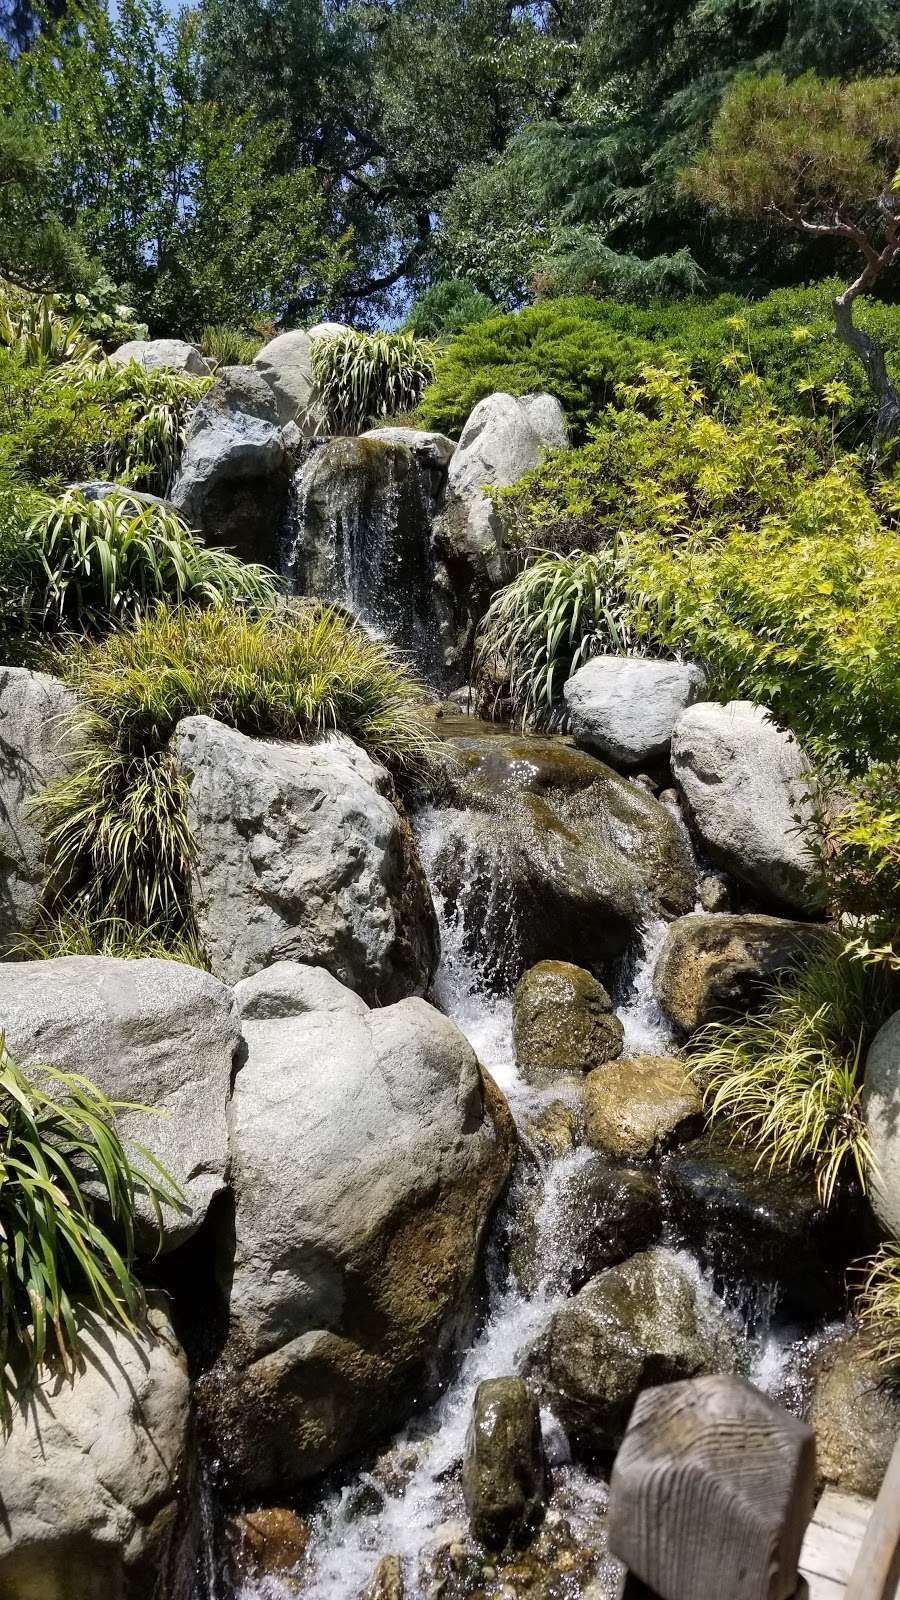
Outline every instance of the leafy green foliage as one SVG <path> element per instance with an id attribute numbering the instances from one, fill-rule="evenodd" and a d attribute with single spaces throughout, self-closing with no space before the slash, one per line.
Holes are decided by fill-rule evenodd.
<path id="1" fill-rule="evenodd" d="M 182 1197 L 173 1180 L 146 1151 L 137 1150 L 138 1161 L 125 1149 L 113 1123 L 120 1104 L 109 1100 L 85 1078 L 48 1067 L 22 1072 L 7 1054 L 0 1039 L 0 1419 L 10 1421 L 12 1391 L 25 1386 L 49 1357 L 57 1357 L 66 1372 L 74 1371 L 79 1351 L 78 1304 L 93 1306 L 103 1318 L 131 1331 L 143 1313 L 143 1294 L 134 1269 L 136 1204 L 140 1195 L 151 1199 L 161 1224 L 162 1205 L 178 1206 Z M 89 1182 L 99 1190 L 100 1201 L 87 1191 Z"/>
<path id="2" fill-rule="evenodd" d="M 20 566 L 22 624 L 54 631 L 73 624 L 97 630 L 131 618 L 157 600 L 213 606 L 239 602 L 261 609 L 273 605 L 277 592 L 276 578 L 265 568 L 246 564 L 225 550 L 205 546 L 175 511 L 160 503 L 138 501 L 126 490 L 114 491 L 100 499 L 88 499 L 82 491 L 73 488 L 56 498 L 37 494 L 32 500 L 33 515 L 23 535 Z"/>
<path id="3" fill-rule="evenodd" d="M 470 324 L 485 320 L 496 314 L 497 307 L 493 301 L 464 279 L 454 278 L 440 280 L 429 287 L 416 301 L 407 318 L 406 326 L 417 338 L 438 339 L 457 333 Z"/>
<path id="4" fill-rule="evenodd" d="M 434 372 L 435 352 L 431 345 L 410 332 L 362 334 L 349 329 L 344 333 L 314 339 L 311 348 L 311 359 L 316 379 L 318 396 L 328 431 L 333 434 L 356 434 L 382 418 L 414 409 Z"/>
<path id="5" fill-rule="evenodd" d="M 424 710 L 428 697 L 407 668 L 385 645 L 368 638 L 342 613 L 310 601 L 253 619 L 244 610 L 226 606 L 210 611 L 157 609 L 99 642 L 72 642 L 57 668 L 76 689 L 86 712 L 82 729 L 84 754 L 77 771 L 50 789 L 42 802 L 57 901 L 52 914 L 76 918 L 98 940 L 111 918 L 157 932 L 167 943 L 193 937 L 186 913 L 192 844 L 186 818 L 184 785 L 166 746 L 181 718 L 204 713 L 252 735 L 309 740 L 333 731 L 346 732 L 395 770 L 417 770 L 427 758 L 430 742 Z"/>
<path id="6" fill-rule="evenodd" d="M 868 1042 L 896 1005 L 897 993 L 889 973 L 849 960 L 831 938 L 792 975 L 781 980 L 758 1012 L 736 1021 L 710 1024 L 689 1040 L 688 1053 L 711 1116 L 732 1126 L 735 1139 L 753 1148 L 771 1168 L 812 1170 L 823 1206 L 830 1205 L 837 1189 L 852 1178 L 865 1190 L 872 1157 L 861 1112 L 862 1070 Z"/>
<path id="7" fill-rule="evenodd" d="M 0 276 L 28 290 L 80 289 L 89 281 L 93 271 L 75 235 L 65 227 L 47 202 L 44 191 L 52 169 L 52 149 L 43 132 L 31 124 L 15 97 L 2 95 L 2 65 L 0 61 L 0 104 L 4 113 L 0 118 Z"/>
<path id="8" fill-rule="evenodd" d="M 66 362 L 81 362 L 95 359 L 99 354 L 99 346 L 83 333 L 80 319 L 60 317 L 58 298 L 49 295 L 25 298 L 17 304 L 8 297 L 0 306 L 0 345 L 17 353 L 25 367 L 38 367 Z"/>
<path id="9" fill-rule="evenodd" d="M 900 969 L 900 761 L 874 764 L 850 785 L 838 779 L 831 784 L 831 803 L 825 817 L 823 865 L 833 907 L 857 921 L 861 928 L 853 947 L 858 957 L 867 960 L 881 960 Z"/>

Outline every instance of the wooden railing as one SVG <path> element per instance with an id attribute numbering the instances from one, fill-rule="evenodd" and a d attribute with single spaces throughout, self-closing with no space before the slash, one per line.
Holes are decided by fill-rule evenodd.
<path id="1" fill-rule="evenodd" d="M 868 1523 L 860 1550 L 845 1591 L 845 1600 L 895 1600 L 900 1579 L 900 1439 L 898 1439 Z"/>

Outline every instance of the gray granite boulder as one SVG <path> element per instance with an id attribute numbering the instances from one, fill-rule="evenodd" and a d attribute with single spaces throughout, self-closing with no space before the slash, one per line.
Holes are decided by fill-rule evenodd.
<path id="1" fill-rule="evenodd" d="M 228 1153 L 226 1116 L 234 1058 L 240 1040 L 233 992 L 210 974 L 176 961 L 77 956 L 0 964 L 0 1028 L 11 1056 L 22 1066 L 49 1064 L 90 1078 L 107 1097 L 153 1108 L 153 1115 L 139 1110 L 119 1112 L 116 1123 L 123 1139 L 141 1142 L 169 1171 L 185 1192 L 184 1210 L 165 1209 L 165 1248 L 178 1246 L 201 1225 L 213 1197 L 225 1188 Z M 147 1243 L 155 1245 L 155 1222 L 150 1206 L 141 1206 Z"/>
<path id="2" fill-rule="evenodd" d="M 220 1261 L 221 1283 L 230 1305 L 230 1330 L 221 1364 L 201 1387 L 201 1406 L 234 1483 L 249 1495 L 289 1490 L 362 1447 L 434 1392 L 454 1349 L 468 1332 L 486 1228 L 511 1167 L 516 1135 L 504 1100 L 480 1070 L 472 1048 L 453 1023 L 418 998 L 370 1012 L 351 994 L 341 1010 L 332 991 L 326 1010 L 308 1011 L 309 989 L 285 972 L 277 979 L 277 1015 L 258 1015 L 265 974 L 239 989 L 245 1012 L 246 1060 L 236 1078 L 231 1111 L 232 1180 L 235 1204 L 235 1251 Z M 295 1016 L 285 1010 L 292 980 L 298 998 Z"/>
<path id="3" fill-rule="evenodd" d="M 46 674 L 13 667 L 0 667 L 0 956 L 10 950 L 17 942 L 35 932 L 46 884 L 45 847 L 39 811 L 34 804 L 48 784 L 66 775 L 75 766 L 79 740 L 72 719 L 79 705 L 75 696 L 64 684 Z"/>
<path id="4" fill-rule="evenodd" d="M 245 559 L 274 563 L 290 483 L 289 460 L 275 396 L 263 377 L 253 367 L 219 367 L 215 383 L 196 408 L 189 423 L 178 474 L 171 492 L 171 501 L 190 524 L 211 543 L 230 545 Z"/>
<path id="5" fill-rule="evenodd" d="M 180 339 L 164 338 L 151 340 L 133 340 L 123 343 L 109 356 L 112 366 L 123 367 L 134 361 L 147 371 L 171 371 L 196 376 L 204 376 L 212 373 L 213 367 L 196 346 Z"/>
<path id="6" fill-rule="evenodd" d="M 685 801 L 690 822 L 709 858 L 766 900 L 795 913 L 812 914 L 823 907 L 823 891 L 820 872 L 810 847 L 815 843 L 815 808 L 810 794 L 814 775 L 796 739 L 776 726 L 761 706 L 738 701 L 724 705 L 703 701 L 688 708 L 679 718 L 672 737 L 671 760 L 673 774 Z"/>
<path id="7" fill-rule="evenodd" d="M 196 848 L 192 871 L 192 903 L 203 946 L 213 971 L 231 984 L 285 958 L 323 967 L 369 1000 L 384 1002 L 426 989 L 436 960 L 437 936 L 434 910 L 410 832 L 385 794 L 386 773 L 349 740 L 341 736 L 310 745 L 276 743 L 250 738 L 207 717 L 191 717 L 178 724 L 173 743 L 176 760 L 188 783 L 188 816 Z"/>
<path id="8" fill-rule="evenodd" d="M 693 664 L 623 656 L 598 656 L 590 660 L 569 678 L 563 689 L 570 730 L 578 742 L 615 766 L 631 769 L 668 760 L 674 725 L 685 708 L 702 698 L 707 682 L 702 669 Z"/>
<path id="9" fill-rule="evenodd" d="M 0 1593 L 12 1600 L 144 1600 L 173 1590 L 166 1588 L 177 1508 L 176 1499 L 187 1473 L 190 1404 L 187 1365 L 164 1311 L 151 1309 L 147 1328 L 132 1336 L 85 1312 L 82 1324 L 84 1362 L 73 1378 L 45 1376 L 22 1404 L 16 1405 L 0 1456 L 0 1504 L 3 1508 L 3 1536 L 0 1542 Z"/>
<path id="10" fill-rule="evenodd" d="M 692 913 L 671 923 L 653 975 L 654 995 L 681 1033 L 687 1035 L 718 1015 L 745 1010 L 763 995 L 767 986 L 793 968 L 829 936 L 823 926 L 762 915 L 745 915 Z"/>
<path id="11" fill-rule="evenodd" d="M 253 366 L 271 389 L 276 404 L 278 419 L 282 426 L 294 422 L 304 438 L 311 438 L 321 431 L 322 421 L 315 394 L 316 384 L 310 355 L 311 337 L 305 330 L 295 329 L 281 333 L 264 345 L 253 359 Z"/>
<path id="12" fill-rule="evenodd" d="M 883 1023 L 869 1048 L 866 1063 L 862 1105 L 872 1156 L 871 1199 L 876 1215 L 892 1236 L 900 1236 L 900 1010 Z"/>

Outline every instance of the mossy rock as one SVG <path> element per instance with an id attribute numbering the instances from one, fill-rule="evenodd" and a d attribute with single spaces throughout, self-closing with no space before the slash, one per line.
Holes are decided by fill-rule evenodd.
<path id="1" fill-rule="evenodd" d="M 513 995 L 513 1039 L 516 1063 L 528 1081 L 542 1087 L 570 1074 L 583 1075 L 620 1054 L 624 1036 L 623 1026 L 613 1012 L 611 998 L 602 984 L 585 969 L 564 961 L 541 961 L 525 972 Z"/>
<path id="2" fill-rule="evenodd" d="M 702 1102 L 700 1094 L 683 1062 L 673 1057 L 640 1056 L 618 1060 L 591 1072 L 585 1084 L 585 1110 L 588 1143 L 614 1156 L 641 1159 L 656 1154 L 682 1139 L 700 1131 L 702 1126 Z"/>

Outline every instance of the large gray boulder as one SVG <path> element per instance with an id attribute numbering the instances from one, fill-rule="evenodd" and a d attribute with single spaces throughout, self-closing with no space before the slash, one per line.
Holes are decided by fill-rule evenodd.
<path id="1" fill-rule="evenodd" d="M 293 329 L 278 335 L 261 348 L 253 360 L 253 365 L 274 394 L 278 418 L 282 426 L 295 422 L 304 438 L 312 438 L 322 430 L 322 416 L 316 401 L 316 383 L 310 354 L 311 338 L 305 330 Z"/>
<path id="2" fill-rule="evenodd" d="M 563 691 L 570 729 L 579 744 L 591 750 L 617 767 L 632 768 L 667 761 L 674 725 L 685 708 L 702 698 L 707 681 L 703 670 L 694 664 L 623 656 L 597 656 L 586 663 L 567 680 Z"/>
<path id="3" fill-rule="evenodd" d="M 370 1001 L 386 1002 L 426 989 L 437 956 L 437 934 L 433 907 L 411 834 L 383 792 L 387 774 L 349 740 L 340 736 L 311 745 L 272 743 L 246 736 L 208 717 L 191 717 L 178 724 L 173 741 L 174 755 L 188 783 L 187 813 L 195 845 L 191 888 L 193 908 L 205 952 L 214 973 L 231 984 L 285 958 L 323 966 Z"/>
<path id="4" fill-rule="evenodd" d="M 536 1362 L 547 1402 L 566 1428 L 575 1449 L 588 1457 L 609 1452 L 619 1445 L 636 1398 L 648 1386 L 734 1368 L 737 1360 L 735 1337 L 720 1308 L 698 1274 L 690 1270 L 673 1251 L 656 1246 L 600 1273 L 556 1313 Z"/>
<path id="5" fill-rule="evenodd" d="M 159 1307 L 149 1312 L 148 1327 L 134 1336 L 103 1322 L 92 1313 L 83 1314 L 82 1335 L 85 1360 L 73 1377 L 45 1377 L 23 1403 L 17 1403 L 0 1455 L 0 1503 L 3 1509 L 3 1536 L 0 1542 L 0 1593 L 9 1600 L 143 1600 L 164 1592 L 176 1512 L 176 1498 L 186 1476 L 189 1426 L 189 1385 L 186 1364 L 166 1314 Z"/>
<path id="6" fill-rule="evenodd" d="M 448 466 L 457 448 L 453 440 L 438 432 L 395 426 L 380 426 L 368 430 L 360 435 L 360 439 L 395 446 L 399 445 L 411 451 L 419 465 L 432 471 L 437 475 L 436 484 L 442 483 Z"/>
<path id="7" fill-rule="evenodd" d="M 211 543 L 231 545 L 246 559 L 272 563 L 276 556 L 279 531 L 287 502 L 290 480 L 288 455 L 274 393 L 263 377 L 253 367 L 220 367 L 214 384 L 195 410 L 188 427 L 179 472 L 171 492 L 171 500 L 187 521 Z"/>
<path id="8" fill-rule="evenodd" d="M 810 914 L 822 908 L 823 898 L 821 875 L 810 848 L 815 842 L 815 809 L 811 796 L 813 776 L 808 762 L 795 738 L 778 728 L 761 706 L 738 701 L 724 705 L 704 701 L 686 709 L 675 724 L 671 749 L 672 772 L 685 800 L 691 824 L 710 859 L 765 899 L 796 913 Z"/>
<path id="9" fill-rule="evenodd" d="M 689 1034 L 718 1015 L 744 1011 L 754 1003 L 776 979 L 795 968 L 805 956 L 822 947 L 828 931 L 822 926 L 763 915 L 744 915 L 692 913 L 670 924 L 653 976 L 654 993 L 660 1005 L 683 1035 Z"/>
<path id="10" fill-rule="evenodd" d="M 695 870 L 687 840 L 668 809 L 639 786 L 627 781 L 595 758 L 558 739 L 497 733 L 455 736 L 443 742 L 449 760 L 435 788 L 451 809 L 440 814 L 440 826 L 422 834 L 430 855 L 432 879 L 456 917 L 469 944 L 477 948 L 488 972 L 507 990 L 536 962 L 546 959 L 584 964 L 602 977 L 604 966 L 631 946 L 648 916 L 673 916 L 689 911 L 695 897 Z"/>
<path id="11" fill-rule="evenodd" d="M 515 1134 L 504 1100 L 481 1072 L 471 1047 L 451 1021 L 417 998 L 370 1012 L 349 992 L 343 1010 L 333 989 L 326 1010 L 307 1010 L 311 992 L 304 977 L 296 978 L 297 1014 L 286 1012 L 291 976 L 281 971 L 273 990 L 264 974 L 238 987 L 247 1055 L 235 1083 L 231 1114 L 232 1178 L 236 1206 L 234 1255 L 220 1262 L 222 1285 L 230 1300 L 230 1329 L 223 1361 L 202 1388 L 201 1405 L 233 1482 L 249 1495 L 287 1491 L 359 1449 L 433 1393 L 453 1350 L 468 1332 L 483 1240 L 493 1208 L 511 1168 Z"/>
<path id="12" fill-rule="evenodd" d="M 876 1216 L 892 1236 L 900 1236 L 900 1010 L 884 1023 L 874 1038 L 867 1055 L 862 1106 L 872 1155 L 871 1200 Z"/>
<path id="13" fill-rule="evenodd" d="M 0 956 L 8 952 L 20 941 L 35 932 L 46 884 L 45 845 L 39 814 L 34 803 L 49 784 L 71 771 L 77 758 L 78 738 L 72 719 L 78 705 L 75 695 L 61 683 L 46 674 L 13 667 L 0 667 Z"/>
<path id="14" fill-rule="evenodd" d="M 108 357 L 112 366 L 123 367 L 134 361 L 147 371 L 166 371 L 199 376 L 212 374 L 213 366 L 194 345 L 179 339 L 165 338 L 150 340 L 130 340 L 121 345 Z"/>
<path id="15" fill-rule="evenodd" d="M 107 1097 L 152 1108 L 152 1114 L 139 1110 L 118 1112 L 117 1126 L 122 1139 L 139 1141 L 167 1168 L 185 1193 L 184 1209 L 165 1211 L 165 1247 L 173 1249 L 201 1225 L 213 1197 L 225 1188 L 227 1161 L 227 1110 L 234 1056 L 240 1039 L 232 991 L 209 974 L 176 961 L 75 955 L 44 961 L 0 963 L 0 1030 L 10 1054 L 23 1067 L 47 1064 L 89 1077 Z M 150 1206 L 141 1206 L 148 1243 L 156 1243 L 155 1217 Z"/>
<path id="16" fill-rule="evenodd" d="M 559 402 L 547 394 L 518 398 L 498 392 L 480 401 L 469 416 L 448 469 L 445 505 L 436 520 L 433 533 L 441 641 L 446 666 L 458 675 L 468 655 L 475 626 L 485 611 L 491 592 L 507 578 L 510 563 L 503 547 L 501 520 L 486 490 L 509 487 L 538 465 L 548 449 L 564 447 L 568 441 L 565 417 Z"/>

